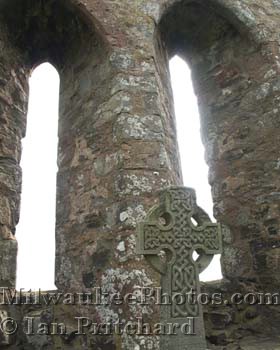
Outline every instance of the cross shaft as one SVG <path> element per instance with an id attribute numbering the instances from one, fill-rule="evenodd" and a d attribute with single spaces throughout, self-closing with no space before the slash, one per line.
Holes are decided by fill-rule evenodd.
<path id="1" fill-rule="evenodd" d="M 173 187 L 161 193 L 159 205 L 154 207 L 149 213 L 147 218 L 139 227 L 139 253 L 143 254 L 156 270 L 162 273 L 162 289 L 171 297 L 172 305 L 161 305 L 161 315 L 162 321 L 167 322 L 186 323 L 187 318 L 195 318 L 195 335 L 187 337 L 179 335 L 170 342 L 165 336 L 161 338 L 161 350 L 177 349 L 180 344 L 181 349 L 189 349 L 190 344 L 193 349 L 206 349 L 202 309 L 199 303 L 189 303 L 191 293 L 200 294 L 199 275 L 210 263 L 214 254 L 221 253 L 221 240 L 220 225 L 212 223 L 206 213 L 196 205 L 195 191 L 189 188 Z M 174 296 L 183 297 L 183 302 L 175 302 Z M 199 255 L 198 260 L 193 260 L 193 254 L 195 250 Z M 165 254 L 165 261 L 160 257 L 163 250 Z"/>

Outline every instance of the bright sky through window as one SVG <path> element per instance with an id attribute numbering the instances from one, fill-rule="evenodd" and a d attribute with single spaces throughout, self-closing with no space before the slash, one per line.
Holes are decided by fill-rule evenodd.
<path id="1" fill-rule="evenodd" d="M 58 109 L 59 91 L 59 76 L 54 67 L 46 62 L 35 69 L 30 79 L 29 108 L 27 122 L 27 134 L 23 142 L 23 151 L 21 163 L 23 171 L 23 184 L 22 191 L 20 221 L 18 225 L 16 234 L 19 246 L 17 276 L 17 288 L 50 290 L 55 288 L 54 283 L 55 241 L 55 198 L 56 194 L 57 150 Z"/>
<path id="2" fill-rule="evenodd" d="M 213 220 L 213 204 L 211 194 L 211 189 L 208 183 L 208 167 L 204 159 L 204 148 L 201 140 L 200 131 L 200 121 L 197 100 L 193 90 L 191 76 L 191 72 L 186 62 L 176 55 L 170 62 L 170 70 L 175 106 L 177 129 L 177 134 L 181 159 L 184 184 L 185 186 L 194 188 L 196 191 L 198 205 L 204 209 Z M 216 255 L 211 264 L 200 276 L 201 281 L 209 281 L 222 278 L 220 259 L 220 255 Z"/>
<path id="3" fill-rule="evenodd" d="M 17 228 L 17 237 L 19 244 L 17 280 L 17 288 L 50 290 L 55 288 L 54 284 L 55 232 L 55 198 L 56 194 L 57 150 L 58 109 L 59 89 L 59 76 L 54 67 L 46 63 L 38 67 L 33 73 L 30 80 L 29 110 L 28 114 L 27 135 L 23 142 L 23 152 L 21 164 L 23 171 L 23 181 L 20 222 Z M 204 160 L 204 150 L 200 136 L 200 127 L 197 103 L 193 90 L 189 68 L 183 60 L 176 56 L 170 61 L 170 67 L 175 104 L 179 147 L 180 149 L 184 181 L 185 186 L 196 188 L 198 204 L 211 216 L 213 207 L 210 189 L 207 179 L 208 168 Z M 213 280 L 221 278 L 221 269 L 218 255 L 210 266 L 200 277 L 203 281 Z"/>

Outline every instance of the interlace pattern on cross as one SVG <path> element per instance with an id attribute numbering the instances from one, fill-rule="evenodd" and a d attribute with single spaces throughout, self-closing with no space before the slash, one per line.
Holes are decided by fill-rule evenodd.
<path id="1" fill-rule="evenodd" d="M 220 243 L 217 225 L 210 223 L 210 222 L 198 227 L 194 226 L 191 220 L 194 214 L 194 208 L 196 208 L 195 199 L 190 191 L 175 189 L 177 190 L 169 190 L 169 201 L 170 205 L 169 210 L 170 221 L 163 230 L 157 225 L 152 225 L 145 228 L 144 246 L 144 250 L 167 249 L 173 253 L 173 263 L 171 269 L 170 283 L 172 296 L 177 294 L 189 296 L 186 300 L 190 300 L 190 292 L 197 292 L 198 274 L 196 263 L 192 258 L 192 253 L 194 249 L 201 249 L 207 253 L 209 251 L 219 251 L 220 247 Z M 199 316 L 198 304 L 186 302 L 183 304 L 173 303 L 171 309 L 172 317 L 176 318 L 183 317 L 195 317 Z"/>

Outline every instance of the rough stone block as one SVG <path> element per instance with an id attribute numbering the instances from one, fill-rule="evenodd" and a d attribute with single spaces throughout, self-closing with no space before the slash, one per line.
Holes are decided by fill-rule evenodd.
<path id="1" fill-rule="evenodd" d="M 16 273 L 17 245 L 17 241 L 15 240 L 3 240 L 5 241 L 0 241 L 0 286 L 7 287 L 15 287 Z"/>

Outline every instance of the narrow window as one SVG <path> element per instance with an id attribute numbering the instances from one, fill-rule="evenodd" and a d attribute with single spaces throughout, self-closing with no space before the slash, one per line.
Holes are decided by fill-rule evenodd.
<path id="1" fill-rule="evenodd" d="M 193 90 L 191 76 L 191 72 L 186 62 L 177 56 L 170 60 L 170 69 L 172 85 L 174 97 L 178 140 L 181 160 L 184 184 L 185 186 L 194 188 L 196 191 L 198 205 L 206 211 L 213 221 L 213 205 L 210 187 L 208 183 L 208 167 L 204 159 L 204 148 L 201 140 L 200 131 L 200 124 L 197 100 Z M 216 255 L 211 264 L 200 276 L 201 281 L 210 281 L 222 278 L 220 260 L 220 256 Z"/>
<path id="2" fill-rule="evenodd" d="M 54 283 L 55 249 L 55 210 L 57 159 L 58 102 L 59 98 L 59 76 L 55 68 L 48 63 L 44 63 L 35 69 L 30 79 L 30 86 L 29 105 L 27 123 L 27 133 L 23 143 L 23 150 L 21 162 L 23 173 L 23 178 L 20 221 L 17 227 L 17 237 L 19 246 L 17 276 L 17 288 L 50 290 L 55 288 Z"/>

